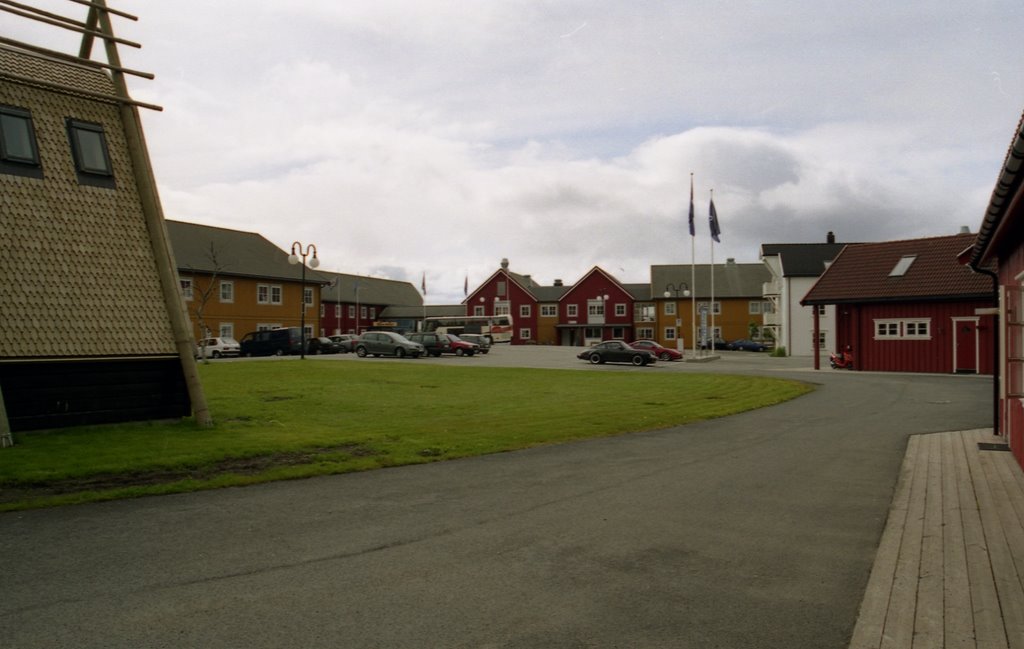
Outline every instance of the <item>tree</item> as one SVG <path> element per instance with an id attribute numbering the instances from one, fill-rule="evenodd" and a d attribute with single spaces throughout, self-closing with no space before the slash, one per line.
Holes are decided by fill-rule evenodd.
<path id="1" fill-rule="evenodd" d="M 189 311 L 199 329 L 200 335 L 200 354 L 204 363 L 209 363 L 205 347 L 205 341 L 211 332 L 205 321 L 206 307 L 219 288 L 218 277 L 225 268 L 221 261 L 223 257 L 221 249 L 211 241 L 205 256 L 209 262 L 208 269 L 198 270 L 193 267 L 189 266 L 189 270 L 192 274 L 191 285 L 192 293 L 191 306 Z M 205 286 L 200 280 L 200 275 L 207 278 Z"/>

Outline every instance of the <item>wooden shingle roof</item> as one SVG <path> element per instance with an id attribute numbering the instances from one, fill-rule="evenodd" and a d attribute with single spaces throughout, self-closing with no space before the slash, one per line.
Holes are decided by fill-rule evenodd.
<path id="1" fill-rule="evenodd" d="M 992 297 L 991 279 L 959 263 L 957 255 L 973 243 L 975 235 L 967 233 L 949 236 L 874 243 L 848 244 L 801 301 L 805 305 L 832 304 L 859 302 L 912 301 L 985 298 Z M 914 258 L 903 274 L 891 274 L 903 258 Z"/>

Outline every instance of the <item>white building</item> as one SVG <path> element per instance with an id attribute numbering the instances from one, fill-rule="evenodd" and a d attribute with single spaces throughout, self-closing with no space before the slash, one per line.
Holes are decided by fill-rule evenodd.
<path id="1" fill-rule="evenodd" d="M 836 243 L 833 232 L 829 232 L 825 243 L 762 244 L 760 258 L 771 274 L 771 279 L 763 285 L 763 297 L 772 303 L 772 312 L 764 314 L 764 325 L 775 337 L 777 347 L 784 347 L 791 356 L 813 356 L 816 347 L 822 350 L 835 349 L 835 306 L 818 306 L 820 315 L 818 341 L 814 340 L 813 307 L 801 306 L 800 301 L 846 244 Z"/>

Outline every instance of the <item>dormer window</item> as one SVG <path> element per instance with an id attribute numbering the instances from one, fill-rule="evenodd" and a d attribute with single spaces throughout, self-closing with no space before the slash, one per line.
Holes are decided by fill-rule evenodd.
<path id="1" fill-rule="evenodd" d="M 904 255 L 898 262 L 889 275 L 891 277 L 900 277 L 906 274 L 906 273 L 916 259 L 916 255 Z"/>
<path id="2" fill-rule="evenodd" d="M 69 136 L 79 182 L 83 184 L 110 188 L 114 187 L 113 171 L 104 131 L 102 125 L 68 118 L 67 123 Z"/>
<path id="3" fill-rule="evenodd" d="M 28 110 L 6 106 L 0 106 L 0 172 L 31 177 L 42 178 L 39 155 L 31 115 Z"/>

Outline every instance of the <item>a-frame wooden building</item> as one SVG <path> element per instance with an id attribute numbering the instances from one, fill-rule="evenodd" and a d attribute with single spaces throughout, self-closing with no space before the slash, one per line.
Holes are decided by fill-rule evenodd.
<path id="1" fill-rule="evenodd" d="M 140 122 L 138 107 L 159 109 L 130 99 L 124 76 L 153 77 L 121 66 L 117 45 L 138 45 L 115 37 L 111 19 L 136 19 L 106 6 L 105 0 L 67 5 L 87 13 L 84 22 L 18 3 L 0 4 L 6 15 L 80 33 L 81 49 L 72 55 L 0 37 L 0 394 L 0 433 L 6 445 L 14 442 L 12 432 L 106 422 L 185 417 L 194 413 L 199 424 L 209 424 L 209 415 L 196 372 L 193 341 L 181 297 L 162 212 Z M 101 46 L 104 60 L 93 60 L 94 45 Z"/>

